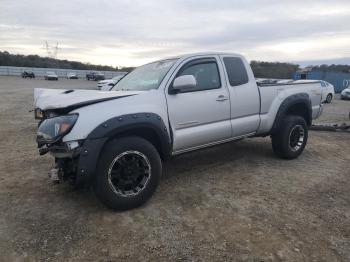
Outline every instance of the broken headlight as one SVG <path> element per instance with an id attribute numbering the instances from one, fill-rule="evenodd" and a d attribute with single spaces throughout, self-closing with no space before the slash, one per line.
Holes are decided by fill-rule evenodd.
<path id="1" fill-rule="evenodd" d="M 37 140 L 39 147 L 45 144 L 50 144 L 55 142 L 62 138 L 62 137 L 70 132 L 77 120 L 78 116 L 78 114 L 69 114 L 71 115 L 67 115 L 50 118 L 44 120 L 40 125 L 38 129 L 37 136 Z"/>

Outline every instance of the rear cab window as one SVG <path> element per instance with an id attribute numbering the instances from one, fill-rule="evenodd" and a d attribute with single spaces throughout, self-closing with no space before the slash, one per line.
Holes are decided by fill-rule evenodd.
<path id="1" fill-rule="evenodd" d="M 247 72 L 243 62 L 241 58 L 237 57 L 224 57 L 223 60 L 224 64 L 227 74 L 229 82 L 231 86 L 237 86 L 242 85 L 248 83 L 249 80 Z"/>

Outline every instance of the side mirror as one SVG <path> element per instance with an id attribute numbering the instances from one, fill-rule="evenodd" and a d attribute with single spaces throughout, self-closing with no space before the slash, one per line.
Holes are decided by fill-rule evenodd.
<path id="1" fill-rule="evenodd" d="M 197 84 L 195 77 L 192 75 L 184 75 L 176 78 L 173 83 L 172 90 L 171 94 L 175 94 L 179 92 L 183 92 L 190 91 L 196 88 Z"/>

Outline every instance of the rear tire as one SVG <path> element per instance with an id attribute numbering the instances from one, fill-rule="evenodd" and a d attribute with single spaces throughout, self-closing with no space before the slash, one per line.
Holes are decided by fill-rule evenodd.
<path id="1" fill-rule="evenodd" d="M 308 137 L 308 128 L 306 122 L 303 117 L 291 115 L 285 118 L 282 125 L 280 130 L 275 134 L 271 135 L 272 143 L 272 147 L 275 154 L 281 158 L 288 159 L 294 159 L 298 157 L 303 151 L 306 145 Z"/>
<path id="2" fill-rule="evenodd" d="M 326 103 L 331 103 L 332 99 L 332 94 L 328 94 L 326 98 Z"/>
<path id="3" fill-rule="evenodd" d="M 149 142 L 142 138 L 134 136 L 124 137 L 110 141 L 105 147 L 102 152 L 98 163 L 96 176 L 93 186 L 96 195 L 103 204 L 115 210 L 126 210 L 138 207 L 146 202 L 153 194 L 158 186 L 162 171 L 162 163 L 158 152 L 154 146 Z"/>

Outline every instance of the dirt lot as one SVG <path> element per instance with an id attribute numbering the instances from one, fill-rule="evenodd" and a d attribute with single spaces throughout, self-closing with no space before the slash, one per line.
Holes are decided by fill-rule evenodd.
<path id="1" fill-rule="evenodd" d="M 273 155 L 269 138 L 248 139 L 184 155 L 165 164 L 165 171 L 159 189 L 151 200 L 144 206 L 135 210 L 120 213 L 112 212 L 100 204 L 89 190 L 81 191 L 72 190 L 68 185 L 53 185 L 48 179 L 47 173 L 52 164 L 51 156 L 39 157 L 35 142 L 36 123 L 31 111 L 33 87 L 72 88 L 93 88 L 97 83 L 83 80 L 61 80 L 54 82 L 39 80 L 25 80 L 14 77 L 0 77 L 0 153 L 0 261 L 117 261 L 121 260 L 164 261 L 184 260 L 193 261 L 350 261 L 350 133 L 310 132 L 309 142 L 304 153 L 296 160 L 288 161 L 280 160 Z M 324 114 L 319 121 L 347 121 L 350 108 L 350 101 L 335 99 L 332 104 L 325 106 Z"/>

